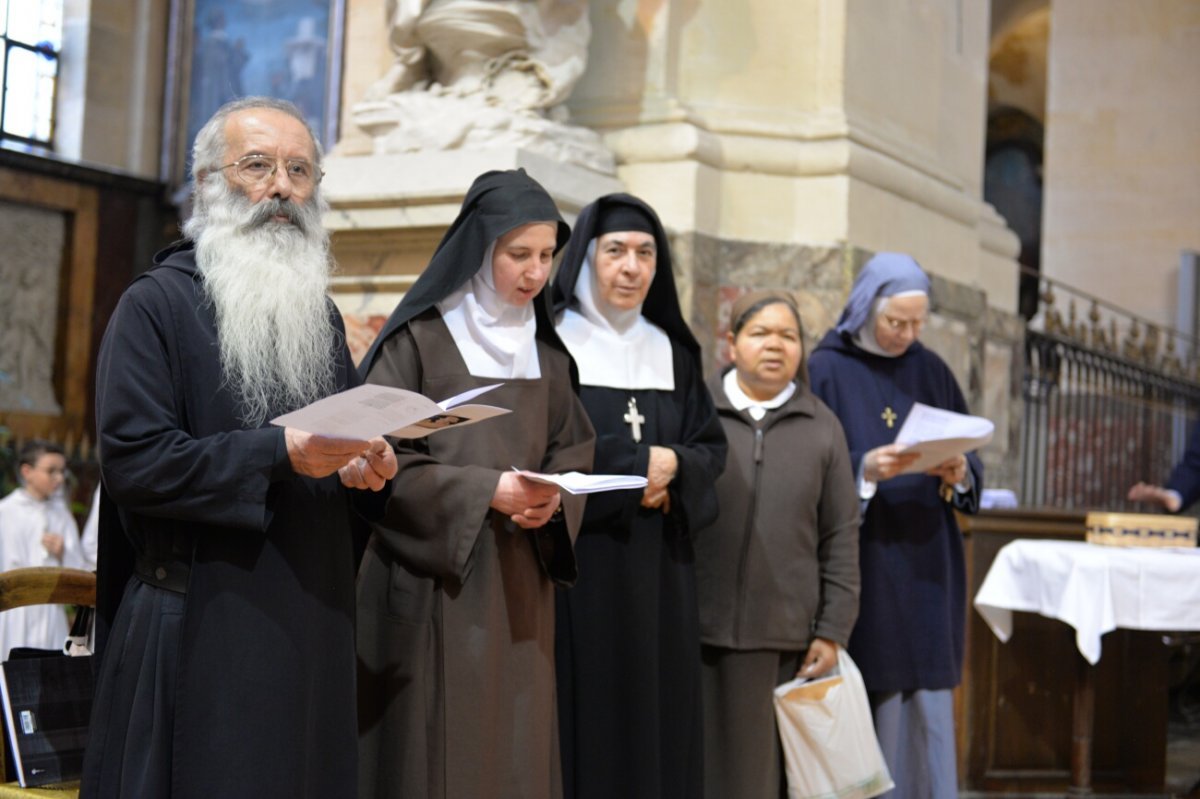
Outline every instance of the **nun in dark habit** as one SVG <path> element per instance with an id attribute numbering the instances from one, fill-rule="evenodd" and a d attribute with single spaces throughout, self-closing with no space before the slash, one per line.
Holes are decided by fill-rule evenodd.
<path id="1" fill-rule="evenodd" d="M 594 433 L 574 390 L 570 358 L 554 332 L 545 291 L 553 256 L 570 235 L 549 194 L 522 170 L 485 173 L 472 184 L 460 211 L 425 270 L 392 315 L 362 364 L 367 382 L 407 388 L 439 401 L 473 388 L 501 382 L 481 400 L 513 412 L 469 426 L 442 430 L 420 440 L 399 442 L 399 469 L 383 522 L 373 528 L 357 580 L 361 797 L 559 797 L 562 789 L 558 747 L 554 652 L 554 585 L 571 585 L 577 576 L 573 543 L 582 515 L 582 501 L 516 475 L 512 467 L 547 473 L 591 470 Z"/>
<path id="2" fill-rule="evenodd" d="M 868 262 L 857 277 L 836 328 L 828 332 L 808 361 L 812 391 L 836 413 L 844 428 L 861 498 L 867 503 L 860 533 L 861 594 L 859 615 L 847 648 L 863 674 L 874 714 L 876 731 L 896 788 L 886 796 L 898 799 L 939 799 L 957 796 L 952 690 L 960 681 L 964 647 L 965 576 L 962 537 L 953 512 L 976 513 L 982 488 L 982 464 L 974 454 L 960 455 L 923 474 L 901 474 L 915 456 L 901 454 L 893 440 L 915 402 L 962 413 L 969 412 L 959 386 L 944 361 L 918 341 L 929 307 L 929 279 L 909 255 L 880 252 Z"/>
<path id="3" fill-rule="evenodd" d="M 579 367 L 581 400 L 597 432 L 595 472 L 646 476 L 650 484 L 644 489 L 590 495 L 576 548 L 580 577 L 576 587 L 559 593 L 556 643 L 565 792 L 567 797 L 700 797 L 702 776 L 702 738 L 698 618 L 691 534 L 713 522 L 717 513 L 714 484 L 724 465 L 727 444 L 703 378 L 699 348 L 679 309 L 666 233 L 652 208 L 625 193 L 605 196 L 583 209 L 553 285 L 558 332 Z"/>

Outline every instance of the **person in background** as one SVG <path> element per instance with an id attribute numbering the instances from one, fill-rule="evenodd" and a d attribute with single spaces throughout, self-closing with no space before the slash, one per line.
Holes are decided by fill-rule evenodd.
<path id="1" fill-rule="evenodd" d="M 476 179 L 427 268 L 394 312 L 361 365 L 368 382 L 409 389 L 442 400 L 469 390 L 501 383 L 482 399 L 512 412 L 473 425 L 441 430 L 421 439 L 399 442 L 399 474 L 382 519 L 374 527 L 358 577 L 360 796 L 374 799 L 443 798 L 551 799 L 561 795 L 554 662 L 554 585 L 571 586 L 577 574 L 573 545 L 583 511 L 583 497 L 561 497 L 557 488 L 518 475 L 513 468 L 549 473 L 591 470 L 594 433 L 574 391 L 570 359 L 554 332 L 545 290 L 554 255 L 570 235 L 549 194 L 522 170 L 488 172 Z"/>
<path id="2" fill-rule="evenodd" d="M 559 593 L 557 648 L 564 779 L 567 797 L 698 797 L 702 791 L 702 743 L 698 621 L 692 536 L 717 517 L 714 483 L 724 464 L 727 444 L 702 376 L 699 346 L 684 321 L 676 293 L 667 238 L 655 212 L 641 200 L 625 194 L 606 195 L 583 209 L 554 282 L 557 330 L 579 367 L 579 396 L 597 432 L 595 471 L 647 477 L 645 490 L 614 491 L 590 496 L 576 550 L 581 578 L 573 589 Z"/>
<path id="3" fill-rule="evenodd" d="M 21 486 L 0 501 L 0 571 L 37 566 L 59 566 L 83 568 L 78 528 L 62 494 L 66 471 L 66 460 L 62 447 L 45 441 L 31 440 L 22 446 L 18 456 L 18 474 Z M 11 649 L 17 647 L 62 650 L 68 633 L 67 617 L 62 606 L 37 605 L 12 609 L 0 614 L 0 660 L 6 660 Z"/>
<path id="4" fill-rule="evenodd" d="M 1189 509 L 1200 497 L 1200 424 L 1196 424 L 1193 428 L 1183 455 L 1173 468 L 1165 486 L 1141 481 L 1130 487 L 1127 497 L 1130 501 L 1150 503 L 1173 515 Z M 1179 674 L 1169 687 L 1169 710 L 1172 720 L 1193 724 L 1200 718 L 1200 647 L 1187 645 L 1171 649 L 1172 672 Z"/>
<path id="5" fill-rule="evenodd" d="M 81 797 L 348 797 L 356 795 L 357 751 L 354 632 L 355 525 L 381 509 L 386 481 L 396 473 L 395 453 L 382 436 L 368 441 L 332 438 L 270 424 L 271 419 L 358 384 L 340 315 L 327 294 L 332 266 L 320 192 L 321 149 L 297 108 L 283 101 L 252 96 L 223 105 L 201 130 L 193 148 L 194 214 L 183 227 L 186 239 L 165 250 L 125 291 L 105 332 L 96 369 L 96 414 L 101 475 L 96 639 L 100 657 L 80 793 Z"/>
<path id="6" fill-rule="evenodd" d="M 716 485 L 720 514 L 715 523 L 695 535 L 704 707 L 705 796 L 714 798 L 779 799 L 786 795 L 781 748 L 775 726 L 773 688 L 796 677 L 819 678 L 836 665 L 838 648 L 847 644 L 857 614 L 859 585 L 858 548 L 859 503 L 842 426 L 834 415 L 808 388 L 802 327 L 794 298 L 788 292 L 767 290 L 745 293 L 733 304 L 727 341 L 733 365 L 709 385 L 730 447 L 726 467 Z"/>
<path id="7" fill-rule="evenodd" d="M 974 454 L 956 456 L 924 473 L 905 473 L 915 456 L 903 453 L 893 440 L 914 402 L 966 414 L 968 408 L 948 365 L 918 341 L 929 311 L 929 279 L 911 256 L 882 252 L 870 259 L 857 277 L 835 329 L 828 332 L 808 360 L 812 391 L 834 411 L 844 428 L 860 496 L 866 505 L 860 533 L 861 594 L 859 615 L 847 649 L 863 674 L 873 711 L 877 735 L 896 788 L 888 796 L 897 799 L 940 799 L 957 796 L 952 690 L 961 680 L 965 619 L 965 573 L 962 538 L 953 512 L 976 513 L 982 488 L 982 465 Z"/>
<path id="8" fill-rule="evenodd" d="M 94 572 L 97 565 L 99 518 L 99 513 L 101 485 L 97 482 L 89 509 L 89 513 L 80 536 L 81 554 L 84 563 L 83 568 Z"/>
<path id="9" fill-rule="evenodd" d="M 1200 498 L 1200 424 L 1196 424 L 1193 429 L 1182 457 L 1174 467 L 1165 486 L 1143 482 L 1138 482 L 1129 489 L 1127 497 L 1130 501 L 1144 502 L 1157 505 L 1169 513 L 1177 513 L 1191 506 Z"/>

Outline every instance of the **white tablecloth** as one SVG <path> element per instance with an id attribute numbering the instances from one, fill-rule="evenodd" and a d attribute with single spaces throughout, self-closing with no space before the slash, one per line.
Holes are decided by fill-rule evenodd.
<path id="1" fill-rule="evenodd" d="M 1200 549 L 1106 547 L 1073 541 L 1020 539 L 1009 543 L 1000 550 L 975 598 L 974 605 L 1001 641 L 1007 641 L 1012 634 L 1012 611 L 1030 611 L 1065 622 L 1076 630 L 1077 647 L 1090 664 L 1098 663 L 1101 655 L 1101 636 L 1117 628 L 1171 631 L 1200 631 Z"/>

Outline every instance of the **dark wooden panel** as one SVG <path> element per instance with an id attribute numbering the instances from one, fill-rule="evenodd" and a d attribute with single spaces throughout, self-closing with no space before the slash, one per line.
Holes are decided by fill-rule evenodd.
<path id="1" fill-rule="evenodd" d="M 1002 645 L 973 607 L 968 609 L 966 664 L 958 702 L 960 782 L 965 791 L 1002 794 L 1065 792 L 1070 781 L 1073 695 L 1080 661 L 1072 627 L 1031 613 L 1014 613 L 1013 636 Z M 1096 688 L 1092 756 L 1092 784 L 1098 793 L 1162 793 L 1165 775 L 1167 712 L 1168 651 L 1158 633 L 1119 630 L 1104 636 L 1102 657 L 1093 674 Z M 963 519 L 968 571 L 968 597 L 973 597 L 1001 546 L 1018 538 L 1057 538 L 1082 540 L 1084 533 L 1083 514 L 1013 511 L 984 513 L 972 519 Z"/>
<path id="2" fill-rule="evenodd" d="M 61 273 L 53 370 L 54 391 L 63 409 L 61 415 L 24 413 L 13 410 L 0 411 L 0 425 L 7 426 L 19 437 L 38 436 L 51 438 L 67 444 L 94 437 L 94 368 L 102 334 L 121 294 L 132 278 L 149 267 L 152 253 L 178 233 L 178 224 L 159 184 L 43 158 L 0 150 L 0 200 L 65 213 L 67 226 Z"/>

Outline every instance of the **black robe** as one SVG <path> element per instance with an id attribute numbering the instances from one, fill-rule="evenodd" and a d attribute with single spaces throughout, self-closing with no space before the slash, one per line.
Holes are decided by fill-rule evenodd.
<path id="1" fill-rule="evenodd" d="M 675 387 L 671 391 L 582 386 L 579 395 L 597 432 L 594 472 L 646 476 L 651 445 L 670 447 L 678 457 L 678 472 L 669 487 L 670 513 L 641 507 L 642 490 L 603 493 L 590 496 L 576 550 L 580 577 L 574 589 L 559 594 L 556 645 L 564 783 L 566 797 L 700 797 L 703 776 L 699 622 L 691 535 L 715 521 L 718 509 L 714 484 L 725 464 L 726 439 L 701 373 L 699 346 L 683 318 L 675 289 L 668 237 L 653 208 L 634 196 L 619 193 L 602 197 L 582 210 L 552 286 L 556 313 L 575 304 L 575 289 L 590 242 L 602 233 L 611 212 L 640 214 L 652 229 L 657 251 L 656 270 L 642 305 L 642 315 L 670 337 Z M 624 419 L 631 396 L 644 419 L 638 444 Z"/>
<path id="2" fill-rule="evenodd" d="M 921 474 L 901 475 L 879 483 L 875 495 L 867 505 L 860 532 L 861 595 L 859 615 L 848 646 L 870 692 L 953 689 L 960 681 L 964 647 L 966 587 L 962 538 L 953 511 L 975 513 L 983 483 L 983 466 L 975 454 L 967 454 L 972 488 L 947 503 L 939 495 L 940 478 Z M 862 350 L 844 336 L 830 330 L 808 360 L 812 390 L 836 413 L 845 430 L 853 471 L 858 474 L 863 456 L 872 449 L 892 442 L 915 402 L 966 414 L 969 410 L 952 373 L 940 357 L 916 341 L 898 358 L 881 357 Z M 881 415 L 888 406 L 897 414 L 890 429 Z"/>
<path id="3" fill-rule="evenodd" d="M 105 334 L 97 371 L 97 422 L 106 512 L 100 528 L 100 611 L 116 614 L 99 670 L 81 795 L 97 797 L 353 797 L 356 790 L 354 574 L 350 502 L 336 475 L 319 480 L 296 475 L 290 466 L 282 427 L 244 428 L 237 415 L 237 400 L 223 385 L 213 313 L 203 297 L 191 247 L 186 244 L 158 255 L 159 266 L 137 279 L 122 298 Z M 126 582 L 118 572 L 151 549 L 191 563 L 185 594 L 153 586 L 135 576 Z M 337 312 L 330 302 L 330 320 L 342 336 L 335 356 L 338 389 L 357 384 Z M 104 589 L 125 589 L 121 603 Z"/>
<path id="4" fill-rule="evenodd" d="M 576 549 L 580 578 L 573 589 L 559 592 L 556 642 L 565 795 L 569 797 L 700 797 L 702 738 L 699 668 L 699 627 L 691 534 L 713 522 L 718 512 L 714 484 L 724 464 L 727 444 L 697 363 L 687 350 L 673 343 L 675 386 L 673 391 L 581 387 L 579 395 L 597 433 L 595 473 L 646 475 L 651 445 L 672 447 L 680 465 L 670 488 L 670 514 L 640 506 L 642 490 L 606 492 L 589 496 Z M 645 419 L 641 443 L 635 443 L 623 418 L 631 395 Z"/>

